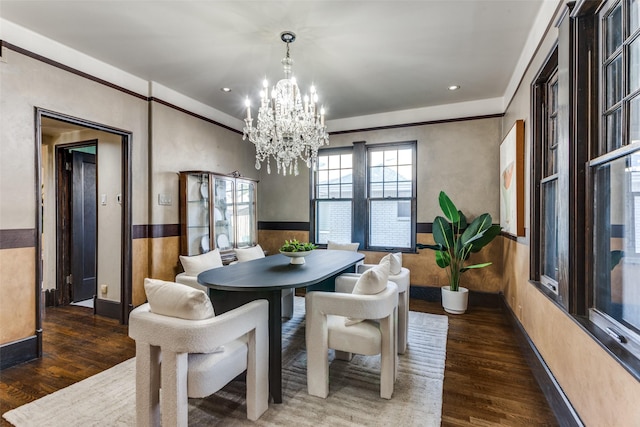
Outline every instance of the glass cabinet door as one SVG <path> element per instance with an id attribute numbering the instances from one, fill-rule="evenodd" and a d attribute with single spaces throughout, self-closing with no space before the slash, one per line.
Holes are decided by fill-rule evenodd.
<path id="1" fill-rule="evenodd" d="M 186 200 L 185 206 L 187 255 L 195 255 L 208 252 L 210 249 L 210 228 L 209 201 L 210 197 L 209 178 L 209 174 L 190 174 L 186 176 L 186 181 L 184 185 Z"/>
<path id="2" fill-rule="evenodd" d="M 183 171 L 179 173 L 180 189 L 181 254 L 190 256 L 205 253 L 217 248 L 222 252 L 223 259 L 234 259 L 233 248 L 253 246 L 257 245 L 257 182 L 250 179 L 216 174 L 208 171 Z"/>
<path id="3" fill-rule="evenodd" d="M 255 246 L 257 241 L 256 230 L 256 189 L 255 182 L 238 179 L 236 183 L 236 231 L 237 247 Z"/>
<path id="4" fill-rule="evenodd" d="M 215 240 L 215 246 L 221 251 L 229 250 L 233 249 L 235 245 L 234 224 L 234 179 L 216 176 L 214 176 L 214 198 L 213 211 Z"/>

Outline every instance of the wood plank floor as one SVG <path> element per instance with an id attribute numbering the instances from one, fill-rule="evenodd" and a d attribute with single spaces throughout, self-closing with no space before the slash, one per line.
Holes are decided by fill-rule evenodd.
<path id="1" fill-rule="evenodd" d="M 508 319 L 500 308 L 471 308 L 465 315 L 450 316 L 444 385 L 442 426 L 488 426 L 492 425 L 515 426 L 554 426 L 558 425 L 519 349 Z M 134 343 L 127 335 L 127 328 L 116 321 L 92 315 L 91 308 L 69 307 L 46 308 L 43 324 L 43 341 L 44 355 L 42 359 L 25 363 L 0 372 L 0 414 L 109 368 L 135 355 Z M 440 304 L 411 299 L 410 310 L 443 314 Z M 2 419 L 0 426 L 11 425 Z"/>

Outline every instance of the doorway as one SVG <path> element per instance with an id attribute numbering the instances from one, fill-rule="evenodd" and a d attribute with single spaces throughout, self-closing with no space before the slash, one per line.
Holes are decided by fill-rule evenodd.
<path id="1" fill-rule="evenodd" d="M 36 109 L 37 163 L 37 231 L 36 252 L 42 256 L 36 266 L 36 276 L 39 292 L 45 291 L 46 298 L 36 298 L 37 328 L 41 327 L 41 318 L 45 303 L 53 305 L 67 305 L 89 300 L 95 314 L 117 319 L 122 323 L 126 323 L 131 306 L 131 263 L 131 156 L 131 133 L 103 125 L 45 110 Z"/>

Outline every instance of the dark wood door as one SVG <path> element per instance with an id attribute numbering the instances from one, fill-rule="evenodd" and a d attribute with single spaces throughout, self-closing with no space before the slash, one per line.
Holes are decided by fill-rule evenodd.
<path id="1" fill-rule="evenodd" d="M 92 298 L 96 293 L 97 262 L 96 257 L 97 218 L 96 187 L 96 171 L 95 154 L 72 151 L 72 176 L 71 191 L 72 207 L 71 230 L 71 256 L 72 290 L 71 301 L 76 302 Z"/>

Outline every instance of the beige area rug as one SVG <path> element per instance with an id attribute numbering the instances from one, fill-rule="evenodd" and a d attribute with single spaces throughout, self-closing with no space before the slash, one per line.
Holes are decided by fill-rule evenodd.
<path id="1" fill-rule="evenodd" d="M 327 399 L 308 396 L 306 388 L 306 357 L 304 341 L 304 300 L 297 296 L 294 317 L 283 324 L 283 404 L 270 403 L 269 408 L 257 422 L 247 421 L 244 400 L 244 384 L 236 380 L 216 394 L 204 399 L 189 399 L 189 422 L 191 426 L 402 426 L 439 426 L 441 419 L 442 394 L 448 321 L 447 316 L 410 312 L 409 347 L 399 360 L 399 372 L 392 399 L 384 400 L 379 397 L 379 356 L 357 356 L 350 362 L 330 360 L 330 393 Z M 6 420 L 18 427 L 39 426 L 63 427 L 116 426 L 135 426 L 135 360 L 130 359 L 110 369 L 30 403 L 3 414 Z"/>

